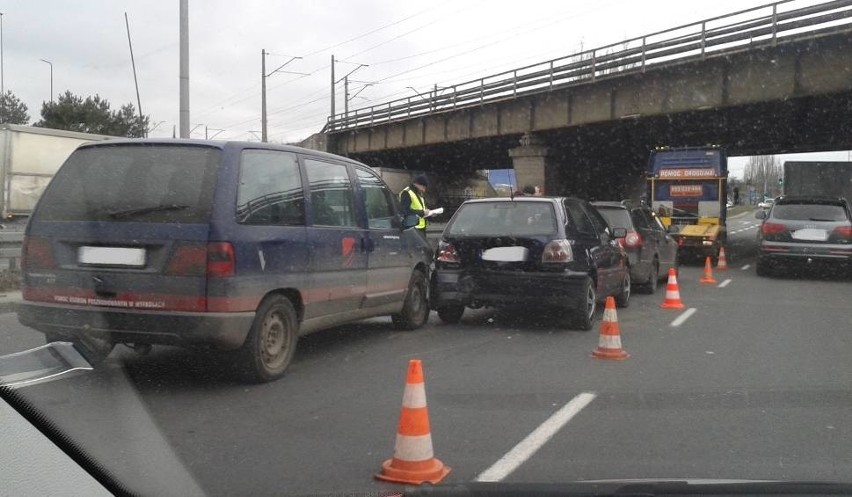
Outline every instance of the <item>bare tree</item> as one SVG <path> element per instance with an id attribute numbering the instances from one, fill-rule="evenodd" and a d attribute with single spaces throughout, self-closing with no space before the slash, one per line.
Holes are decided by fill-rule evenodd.
<path id="1" fill-rule="evenodd" d="M 780 193 L 778 183 L 779 178 L 782 176 L 782 167 L 780 162 L 776 156 L 773 155 L 751 156 L 744 170 L 744 180 L 746 184 L 755 188 L 760 194 L 774 196 Z"/>

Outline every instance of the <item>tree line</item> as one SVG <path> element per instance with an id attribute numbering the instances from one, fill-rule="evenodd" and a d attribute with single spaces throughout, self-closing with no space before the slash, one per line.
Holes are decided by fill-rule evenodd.
<path id="1" fill-rule="evenodd" d="M 84 98 L 67 91 L 55 101 L 43 102 L 40 114 L 42 118 L 32 125 L 47 128 L 68 130 L 88 133 L 135 138 L 145 137 L 151 118 L 147 115 L 140 117 L 132 103 L 124 104 L 117 110 L 112 110 L 109 101 L 97 95 Z M 4 123 L 24 125 L 29 124 L 31 118 L 28 112 L 28 106 L 11 91 L 6 91 L 0 98 L 0 124 Z"/>

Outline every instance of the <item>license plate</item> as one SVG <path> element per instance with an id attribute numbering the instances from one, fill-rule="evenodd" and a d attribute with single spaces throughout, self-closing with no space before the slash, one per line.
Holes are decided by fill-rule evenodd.
<path id="1" fill-rule="evenodd" d="M 797 230 L 792 233 L 792 238 L 797 240 L 810 241 L 826 241 L 828 238 L 828 234 L 826 230 L 820 229 L 815 229 L 808 228 L 804 229 Z"/>
<path id="2" fill-rule="evenodd" d="M 522 262 L 528 259 L 529 250 L 525 247 L 520 247 L 515 246 L 511 247 L 498 247 L 485 250 L 482 254 L 482 260 L 486 261 L 501 262 Z"/>
<path id="3" fill-rule="evenodd" d="M 122 266 L 127 267 L 145 267 L 145 249 L 139 248 L 103 247 L 84 246 L 78 248 L 78 263 L 87 265 Z"/>

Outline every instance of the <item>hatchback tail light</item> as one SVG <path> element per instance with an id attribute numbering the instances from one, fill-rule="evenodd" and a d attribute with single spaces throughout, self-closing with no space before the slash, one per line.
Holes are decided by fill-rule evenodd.
<path id="1" fill-rule="evenodd" d="M 166 274 L 182 276 L 196 276 L 225 277 L 234 275 L 235 265 L 235 258 L 233 246 L 228 242 L 212 242 L 207 244 L 197 243 L 191 243 L 178 245 L 171 257 L 166 270 Z"/>
<path id="2" fill-rule="evenodd" d="M 21 267 L 25 270 L 35 270 L 55 268 L 55 262 L 51 245 L 49 239 L 34 237 L 25 237 L 23 241 L 21 255 Z"/>
<path id="3" fill-rule="evenodd" d="M 559 240 L 553 240 L 546 245 L 542 254 L 542 263 L 568 263 L 574 261 L 571 245 L 567 240 L 561 239 Z"/>
<path id="4" fill-rule="evenodd" d="M 438 247 L 437 257 L 437 261 L 445 263 L 458 264 L 461 262 L 459 254 L 455 248 L 452 243 L 441 241 Z"/>
<path id="5" fill-rule="evenodd" d="M 761 227 L 761 232 L 765 235 L 770 235 L 783 233 L 787 231 L 788 229 L 786 225 L 778 223 L 764 222 Z"/>
<path id="6" fill-rule="evenodd" d="M 629 231 L 624 238 L 619 240 L 624 248 L 641 248 L 644 242 L 642 237 L 640 233 L 633 231 Z"/>

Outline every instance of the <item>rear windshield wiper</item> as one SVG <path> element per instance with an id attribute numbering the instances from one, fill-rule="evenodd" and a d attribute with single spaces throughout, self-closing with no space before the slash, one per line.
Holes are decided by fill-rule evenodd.
<path id="1" fill-rule="evenodd" d="M 833 222 L 837 221 L 835 219 L 831 219 L 817 218 L 812 217 L 808 219 L 811 221 L 818 222 Z"/>
<path id="2" fill-rule="evenodd" d="M 109 212 L 108 215 L 115 219 L 119 219 L 137 216 L 154 212 L 181 210 L 189 208 L 188 205 L 169 204 L 167 205 L 159 205 Z"/>

